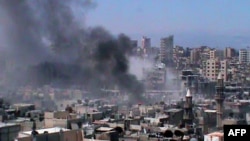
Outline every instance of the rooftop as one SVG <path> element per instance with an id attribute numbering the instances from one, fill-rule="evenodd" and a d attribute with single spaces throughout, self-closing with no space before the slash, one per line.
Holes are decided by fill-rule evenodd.
<path id="1" fill-rule="evenodd" d="M 103 131 L 104 132 L 113 130 L 115 128 L 105 127 L 101 127 L 96 130 L 98 131 Z"/>
<path id="2" fill-rule="evenodd" d="M 0 122 L 0 128 L 9 127 L 10 126 L 14 126 L 18 124 L 13 123 L 4 123 Z"/>
<path id="3" fill-rule="evenodd" d="M 204 112 L 209 113 L 216 113 L 216 110 L 211 110 L 207 109 L 209 110 L 204 110 Z"/>
<path id="4" fill-rule="evenodd" d="M 208 134 L 208 136 L 212 136 L 223 137 L 225 135 L 223 133 L 219 132 L 215 132 Z"/>
<path id="5" fill-rule="evenodd" d="M 57 127 L 52 127 L 54 128 L 48 128 L 36 130 L 39 134 L 43 134 L 46 130 L 48 133 L 57 133 L 61 131 L 61 130 L 64 131 L 69 131 L 69 129 Z M 27 132 L 23 132 L 23 134 L 30 135 L 31 135 L 32 131 L 25 131 Z"/>
<path id="6" fill-rule="evenodd" d="M 182 110 L 183 109 L 172 108 L 164 111 L 167 112 L 178 112 Z"/>
<path id="7" fill-rule="evenodd" d="M 21 103 L 16 103 L 18 104 L 13 104 L 13 106 L 18 107 L 33 106 L 34 104 Z"/>

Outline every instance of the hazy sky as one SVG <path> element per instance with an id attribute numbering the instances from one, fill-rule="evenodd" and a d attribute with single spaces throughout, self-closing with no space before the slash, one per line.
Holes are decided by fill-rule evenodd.
<path id="1" fill-rule="evenodd" d="M 230 46 L 238 48 L 243 48 L 250 45 L 250 0 L 95 0 L 98 6 L 87 15 L 87 24 L 91 26 L 100 25 L 104 27 L 114 34 L 123 33 L 127 34 L 133 39 L 138 39 L 140 45 L 140 38 L 144 35 L 150 37 L 154 46 L 159 46 L 160 37 L 168 36 L 172 34 L 175 36 L 175 44 L 184 46 L 195 47 L 202 45 L 207 45 L 213 47 L 221 47 Z"/>

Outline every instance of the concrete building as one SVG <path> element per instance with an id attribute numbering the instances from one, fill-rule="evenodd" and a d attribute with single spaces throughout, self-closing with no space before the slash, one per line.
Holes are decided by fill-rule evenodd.
<path id="1" fill-rule="evenodd" d="M 224 58 L 224 54 L 223 50 L 217 50 L 213 49 L 215 50 L 210 50 L 209 55 L 210 53 L 210 59 L 219 59 L 220 60 Z"/>
<path id="2" fill-rule="evenodd" d="M 164 111 L 169 117 L 168 120 L 168 123 L 170 123 L 174 125 L 178 125 L 181 123 L 179 122 L 183 120 L 183 113 L 184 113 L 183 109 L 172 108 Z"/>
<path id="3" fill-rule="evenodd" d="M 223 112 L 223 103 L 225 98 L 224 95 L 224 83 L 221 73 L 219 73 L 217 80 L 216 93 L 215 97 L 216 103 L 217 119 L 217 124 L 216 126 L 218 129 L 222 129 L 223 125 L 222 126 Z"/>
<path id="4" fill-rule="evenodd" d="M 242 64 L 249 63 L 250 61 L 250 50 L 246 49 L 240 49 L 239 52 L 239 62 Z"/>
<path id="5" fill-rule="evenodd" d="M 198 88 L 198 83 L 199 75 L 194 72 L 191 70 L 183 70 L 180 77 L 181 77 L 182 82 L 181 85 L 181 89 L 183 90 L 187 90 L 187 89 L 192 87 L 194 86 L 196 87 L 192 90 L 194 94 L 195 93 L 199 90 L 197 90 Z M 187 91 L 183 92 L 186 93 L 186 92 Z"/>
<path id="6" fill-rule="evenodd" d="M 60 127 L 64 128 L 68 128 L 72 125 L 68 125 L 70 124 L 74 121 L 81 122 L 82 118 L 78 117 L 76 116 L 78 115 L 71 113 L 66 112 L 68 111 L 59 111 L 55 112 L 45 112 L 45 116 L 44 123 L 45 128 Z"/>
<path id="7" fill-rule="evenodd" d="M 177 60 L 185 55 L 185 49 L 181 46 L 176 45 L 173 50 L 173 59 L 177 61 Z"/>
<path id="8" fill-rule="evenodd" d="M 229 65 L 227 60 L 223 60 L 221 61 L 220 62 L 220 72 L 224 81 L 227 81 L 228 79 L 228 67 Z"/>
<path id="9" fill-rule="evenodd" d="M 214 133 L 210 133 L 206 135 L 204 135 L 204 141 L 224 141 L 224 133 L 218 132 L 212 132 Z"/>
<path id="10" fill-rule="evenodd" d="M 215 110 L 213 110 L 206 108 L 206 110 L 204 110 L 204 112 L 202 116 L 203 117 L 202 124 L 203 133 L 209 133 L 210 131 L 215 129 L 216 125 L 217 111 Z"/>
<path id="11" fill-rule="evenodd" d="M 153 89 L 157 90 L 161 89 L 165 86 L 166 82 L 166 67 L 164 63 L 159 63 L 154 66 L 154 68 L 147 69 L 143 69 L 143 75 L 145 82 L 146 85 L 148 89 L 152 89 L 153 91 Z"/>
<path id="12" fill-rule="evenodd" d="M 48 128 L 36 130 L 37 135 L 33 135 L 34 132 L 32 131 L 28 131 L 20 133 L 17 138 L 18 141 L 30 141 L 34 140 L 39 141 L 60 141 L 64 140 L 64 141 L 68 140 L 73 141 L 83 141 L 84 139 L 84 135 L 82 131 L 80 130 L 71 130 L 63 128 L 55 127 L 51 128 Z"/>
<path id="13" fill-rule="evenodd" d="M 145 36 L 143 36 L 141 40 L 141 48 L 146 49 L 151 47 L 151 39 Z"/>
<path id="14" fill-rule="evenodd" d="M 20 125 L 20 131 L 28 131 L 32 130 L 33 122 L 32 120 L 31 122 L 29 118 L 17 118 L 17 119 L 9 121 L 9 123 L 14 123 Z M 35 120 L 36 124 L 36 128 L 39 129 L 45 128 L 44 127 L 44 121 Z"/>
<path id="15" fill-rule="evenodd" d="M 160 45 L 160 60 L 164 62 L 165 61 L 172 61 L 173 57 L 174 40 L 174 36 L 172 34 L 171 36 L 163 38 L 161 38 Z"/>
<path id="16" fill-rule="evenodd" d="M 19 132 L 21 127 L 19 126 L 21 125 L 10 123 L 0 123 L 0 141 L 13 141 L 17 136 Z"/>
<path id="17" fill-rule="evenodd" d="M 151 39 L 145 36 L 143 36 L 141 40 L 141 48 L 143 52 L 143 56 L 145 57 L 149 54 L 148 53 L 149 48 L 151 48 Z"/>
<path id="18" fill-rule="evenodd" d="M 191 64 L 195 64 L 198 63 L 199 59 L 200 61 L 200 50 L 195 48 L 196 49 L 192 49 L 190 55 L 190 62 Z"/>
<path id="19" fill-rule="evenodd" d="M 226 47 L 224 51 L 224 58 L 230 58 L 234 57 L 236 53 L 235 54 L 235 49 L 230 47 Z"/>
<path id="20" fill-rule="evenodd" d="M 227 60 L 220 61 L 217 59 L 210 59 L 206 61 L 205 62 L 203 68 L 203 75 L 207 78 L 212 81 L 216 81 L 217 79 L 218 74 L 221 73 L 222 77 L 224 80 L 225 82 L 227 79 L 228 71 L 227 73 L 228 68 L 228 64 Z"/>
<path id="21" fill-rule="evenodd" d="M 17 112 L 18 114 L 18 116 L 25 117 L 26 113 L 27 112 L 33 110 L 35 110 L 35 105 L 33 104 L 19 103 L 18 104 L 14 104 L 13 107 Z"/>

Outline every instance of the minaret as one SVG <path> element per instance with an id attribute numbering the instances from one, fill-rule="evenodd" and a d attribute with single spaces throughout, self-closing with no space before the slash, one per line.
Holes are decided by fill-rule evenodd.
<path id="1" fill-rule="evenodd" d="M 185 124 L 193 124 L 193 117 L 194 119 L 193 114 L 192 105 L 193 107 L 192 100 L 192 96 L 189 88 L 187 91 L 186 98 L 186 100 L 184 104 L 184 115 L 183 120 Z"/>
<path id="2" fill-rule="evenodd" d="M 221 75 L 221 73 L 219 73 L 217 80 L 216 93 L 215 98 L 216 102 L 217 106 L 216 104 L 217 118 L 217 127 L 218 129 L 222 129 L 222 125 L 223 127 L 222 123 L 223 111 L 222 106 L 223 108 L 224 94 L 224 84 L 223 79 Z"/>

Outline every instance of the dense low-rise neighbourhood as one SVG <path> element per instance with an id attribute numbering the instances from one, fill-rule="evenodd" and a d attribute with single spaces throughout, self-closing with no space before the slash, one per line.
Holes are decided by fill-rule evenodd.
<path id="1" fill-rule="evenodd" d="M 185 140 L 189 141 L 200 140 L 223 140 L 223 125 L 246 124 L 250 124 L 250 93 L 249 63 L 248 59 L 250 55 L 247 49 L 238 50 L 228 47 L 223 50 L 203 46 L 196 48 L 186 48 L 179 46 L 173 46 L 173 35 L 162 39 L 162 44 L 160 48 L 150 46 L 150 38 L 143 37 L 144 47 L 138 47 L 135 39 L 132 43 L 136 45 L 133 53 L 136 59 L 153 63 L 148 67 L 138 68 L 142 75 L 140 82 L 144 84 L 145 89 L 141 99 L 132 100 L 136 94 L 131 94 L 116 87 L 110 88 L 105 88 L 98 90 L 98 94 L 94 94 L 86 89 L 80 87 L 64 88 L 60 88 L 47 85 L 38 88 L 30 86 L 21 87 L 14 90 L 2 90 L 2 97 L 0 103 L 0 141 L 10 141 L 14 140 L 21 141 L 63 141 L 108 140 L 114 141 L 147 140 Z M 172 49 L 170 53 L 163 51 L 168 51 Z"/>

